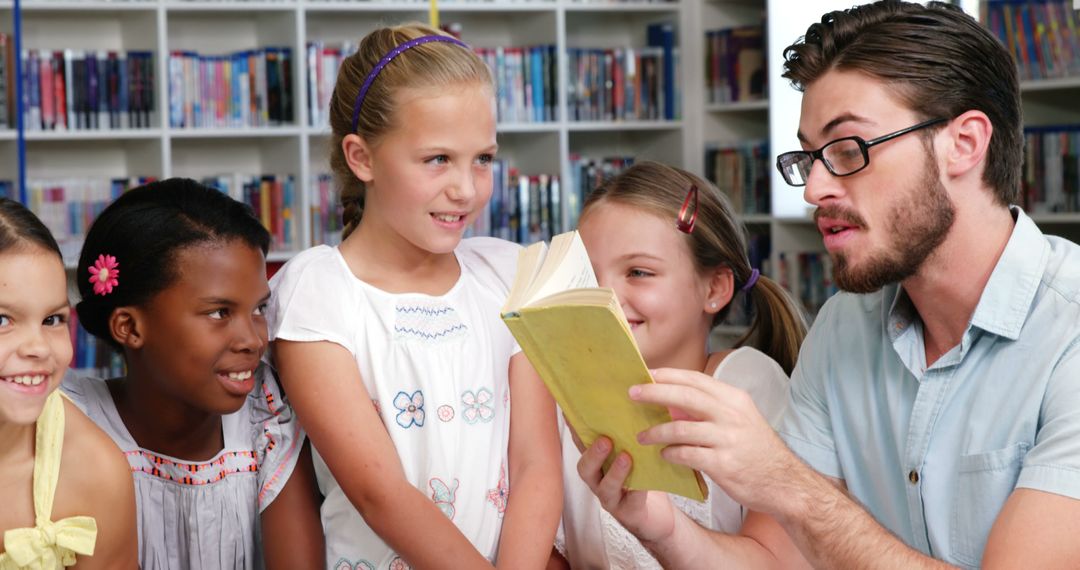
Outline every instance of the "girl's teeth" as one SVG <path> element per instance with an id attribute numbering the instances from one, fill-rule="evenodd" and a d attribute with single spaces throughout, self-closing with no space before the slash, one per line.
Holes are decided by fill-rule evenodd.
<path id="1" fill-rule="evenodd" d="M 237 372 L 230 372 L 228 375 L 229 378 L 233 380 L 245 380 L 251 377 L 253 371 L 249 371 Z"/>
<path id="2" fill-rule="evenodd" d="M 2 378 L 4 381 L 27 386 L 36 386 L 44 382 L 46 377 L 43 375 L 20 375 Z"/>
<path id="3" fill-rule="evenodd" d="M 461 219 L 461 216 L 441 215 L 435 215 L 436 219 L 441 221 L 448 222 L 455 222 Z"/>

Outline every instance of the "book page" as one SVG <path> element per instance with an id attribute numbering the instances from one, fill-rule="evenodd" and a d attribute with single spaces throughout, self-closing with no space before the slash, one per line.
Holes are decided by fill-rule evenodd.
<path id="1" fill-rule="evenodd" d="M 588 288 L 598 286 L 586 249 L 577 231 L 557 235 L 553 239 L 543 266 L 536 278 L 525 305 L 534 303 L 552 294 L 569 289 Z"/>

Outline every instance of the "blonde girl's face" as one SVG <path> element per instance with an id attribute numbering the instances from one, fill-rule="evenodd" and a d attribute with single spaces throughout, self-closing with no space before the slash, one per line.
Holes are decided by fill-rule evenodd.
<path id="1" fill-rule="evenodd" d="M 0 253 L 0 422 L 25 425 L 34 423 L 42 411 L 46 398 L 59 384 L 71 360 L 73 353 L 68 326 L 70 315 L 65 272 L 62 262 L 56 254 L 35 246 L 17 247 Z"/>
<path id="2" fill-rule="evenodd" d="M 449 253 L 458 245 L 465 231 L 482 212 L 493 191 L 492 164 L 497 150 L 495 104 L 492 89 L 481 84 L 464 84 L 436 90 L 408 90 L 400 92 L 401 102 L 395 112 L 396 126 L 381 139 L 371 153 L 371 181 L 367 183 L 364 218 L 390 228 L 416 247 L 432 253 Z"/>
<path id="3" fill-rule="evenodd" d="M 705 312 L 709 287 L 709 281 L 696 270 L 685 237 L 675 228 L 675 218 L 665 219 L 638 208 L 610 201 L 604 201 L 590 208 L 579 224 L 579 231 L 590 257 L 600 286 L 612 288 L 616 293 L 647 365 L 653 368 L 672 365 L 670 360 L 686 352 L 688 346 L 704 352 L 711 315 Z"/>

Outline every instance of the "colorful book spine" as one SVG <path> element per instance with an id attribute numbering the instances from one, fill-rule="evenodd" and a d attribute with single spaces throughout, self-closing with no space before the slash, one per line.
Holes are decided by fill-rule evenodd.
<path id="1" fill-rule="evenodd" d="M 188 51 L 173 51 L 169 57 L 169 111 L 170 125 L 174 128 L 233 128 L 290 125 L 294 120 L 292 85 L 292 50 L 287 47 L 268 47 L 224 55 L 204 55 Z"/>
<path id="2" fill-rule="evenodd" d="M 298 249 L 299 244 L 294 212 L 297 207 L 296 198 L 295 181 L 292 175 L 265 174 L 261 175 L 235 174 L 225 174 L 204 177 L 199 181 L 205 185 L 216 188 L 231 197 L 249 205 L 256 216 L 271 235 L 271 251 L 292 252 Z"/>
<path id="3" fill-rule="evenodd" d="M 768 141 L 759 141 L 730 146 L 707 145 L 705 152 L 705 176 L 729 197 L 735 212 L 742 214 L 771 214 L 771 201 L 770 182 L 771 172 Z"/>
<path id="4" fill-rule="evenodd" d="M 1033 80 L 1080 76 L 1080 36 L 1076 35 L 1080 23 L 1080 16 L 1070 0 L 987 0 L 985 12 L 985 24 L 1009 50 L 1016 61 L 1021 79 Z"/>

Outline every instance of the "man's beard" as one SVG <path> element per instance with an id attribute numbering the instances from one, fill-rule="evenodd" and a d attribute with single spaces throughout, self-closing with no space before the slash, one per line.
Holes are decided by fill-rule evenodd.
<path id="1" fill-rule="evenodd" d="M 927 153 L 924 176 L 891 211 L 884 222 L 887 226 L 890 243 L 885 251 L 871 252 L 869 258 L 854 267 L 843 253 L 834 254 L 834 281 L 841 290 L 856 293 L 872 293 L 887 285 L 899 282 L 915 274 L 922 264 L 945 239 L 954 221 L 955 209 L 939 177 L 939 171 L 933 156 Z M 857 215 L 825 207 L 815 215 L 846 220 L 864 229 L 865 225 Z"/>

